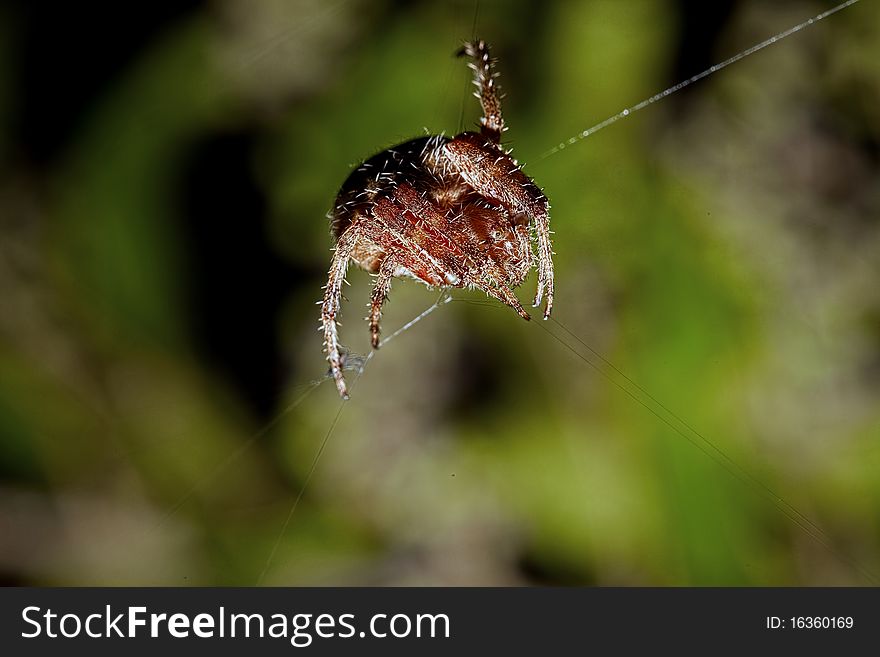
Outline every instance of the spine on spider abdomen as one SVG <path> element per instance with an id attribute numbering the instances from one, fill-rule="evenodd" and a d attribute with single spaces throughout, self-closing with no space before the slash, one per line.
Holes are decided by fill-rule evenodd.
<path id="1" fill-rule="evenodd" d="M 367 159 L 351 172 L 340 188 L 333 209 L 329 215 L 332 237 L 337 240 L 358 214 L 368 214 L 376 195 L 403 182 L 408 182 L 417 188 L 426 186 L 436 174 L 423 169 L 425 162 L 435 159 L 434 152 L 441 148 L 449 139 L 441 134 L 417 138 L 381 152 Z"/>

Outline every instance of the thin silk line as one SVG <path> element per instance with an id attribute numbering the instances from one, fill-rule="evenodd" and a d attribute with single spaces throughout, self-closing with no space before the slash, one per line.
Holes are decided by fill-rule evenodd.
<path id="1" fill-rule="evenodd" d="M 256 582 L 257 587 L 262 584 L 273 562 L 300 502 L 317 468 L 319 462 L 331 437 L 335 430 L 346 402 L 340 401 L 336 412 L 317 450 L 301 487 L 295 498 Z M 430 307 L 408 322 L 380 342 L 380 347 L 386 344 L 408 330 L 439 308 L 453 299 L 448 290 L 443 290 L 438 298 Z M 354 389 L 376 351 L 372 349 L 357 371 L 357 377 L 350 387 Z"/>
<path id="2" fill-rule="evenodd" d="M 771 37 L 687 79 L 632 106 L 625 109 L 597 124 L 573 136 L 542 154 L 541 159 L 546 158 L 625 118 L 674 93 L 733 64 L 810 26 L 860 1 L 858 0 L 848 0 Z"/>

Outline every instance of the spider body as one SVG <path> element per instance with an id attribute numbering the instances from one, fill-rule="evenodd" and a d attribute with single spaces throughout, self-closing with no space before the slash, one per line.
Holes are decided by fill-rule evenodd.
<path id="1" fill-rule="evenodd" d="M 321 308 L 325 350 L 340 396 L 348 398 L 342 371 L 336 320 L 339 310 L 342 284 L 349 261 L 376 275 L 369 319 L 372 347 L 379 347 L 381 309 L 394 277 L 411 277 L 433 287 L 476 287 L 513 308 L 523 319 L 530 319 L 512 290 L 523 282 L 534 264 L 532 241 L 537 243 L 538 288 L 535 305 L 546 295 L 544 318 L 549 317 L 553 299 L 553 272 L 549 225 L 549 203 L 543 193 L 499 144 L 504 127 L 488 46 L 481 41 L 463 47 L 461 54 L 469 55 L 483 111 L 481 132 L 464 132 L 454 137 L 428 136 L 405 142 L 368 159 L 355 169 L 343 184 L 331 214 L 331 226 L 336 245 Z"/>

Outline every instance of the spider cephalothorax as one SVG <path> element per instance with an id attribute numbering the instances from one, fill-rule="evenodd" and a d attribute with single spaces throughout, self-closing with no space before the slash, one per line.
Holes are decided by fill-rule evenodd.
<path id="1" fill-rule="evenodd" d="M 454 137 L 430 136 L 411 140 L 387 150 L 363 162 L 344 182 L 330 216 L 336 245 L 321 310 L 325 352 L 340 396 L 347 398 L 337 334 L 342 282 L 350 260 L 375 275 L 369 320 L 373 348 L 378 348 L 381 311 L 393 277 L 408 276 L 434 287 L 476 287 L 512 307 L 523 319 L 530 319 L 512 290 L 524 281 L 533 264 L 532 240 L 536 242 L 538 280 L 535 307 L 545 298 L 544 319 L 548 318 L 552 309 L 554 284 L 549 222 L 549 204 L 544 194 L 500 145 L 504 125 L 493 65 L 485 42 L 467 43 L 459 53 L 469 57 L 483 112 L 480 132 L 464 132 Z"/>

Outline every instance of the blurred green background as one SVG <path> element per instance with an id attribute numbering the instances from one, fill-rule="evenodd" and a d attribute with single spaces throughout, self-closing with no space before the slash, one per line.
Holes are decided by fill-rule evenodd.
<path id="1" fill-rule="evenodd" d="M 0 576 L 6 584 L 575 585 L 876 585 L 862 570 L 880 570 L 880 5 L 867 0 L 547 158 L 542 153 L 597 122 L 831 6 L 825 2 L 680 2 L 649 0 L 570 2 L 379 2 L 296 0 L 218 0 L 104 9 L 16 2 L 0 7 Z M 554 322 L 527 322 L 477 293 L 462 292 L 375 354 L 343 406 L 326 379 L 316 312 L 332 248 L 325 215 L 351 166 L 381 149 L 415 136 L 473 126 L 479 116 L 463 63 L 451 55 L 475 28 L 499 59 L 510 146 L 551 200 L 558 283 Z M 368 274 L 351 271 L 341 337 L 356 353 L 367 353 Z M 395 281 L 384 322 L 386 336 L 431 305 L 438 295 L 411 281 Z M 823 528 L 804 530 L 770 500 L 765 485 Z M 731 465 L 669 415 L 669 408 L 736 463 Z M 327 445 L 295 510 L 290 512 L 323 439 Z M 534 293 L 534 275 L 519 292 L 524 301 Z"/>

